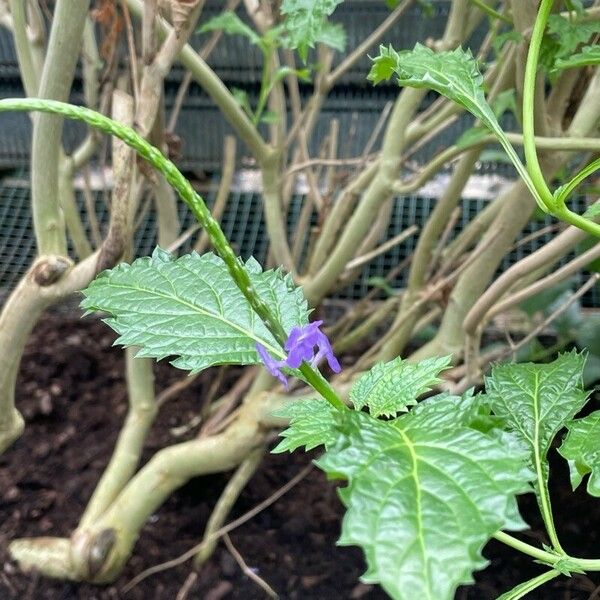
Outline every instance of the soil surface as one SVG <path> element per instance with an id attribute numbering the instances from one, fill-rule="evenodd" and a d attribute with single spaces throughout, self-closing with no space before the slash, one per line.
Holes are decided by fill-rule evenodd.
<path id="1" fill-rule="evenodd" d="M 122 352 L 113 346 L 114 334 L 97 319 L 50 314 L 36 327 L 27 346 L 19 378 L 17 403 L 27 422 L 25 433 L 0 459 L 0 599 L 109 600 L 124 598 L 134 600 L 253 600 L 267 597 L 264 591 L 243 572 L 222 542 L 210 560 L 195 574 L 189 562 L 147 578 L 125 595 L 123 588 L 141 570 L 179 556 L 199 542 L 213 504 L 226 481 L 226 474 L 195 479 L 178 491 L 149 520 L 120 579 L 113 585 L 102 587 L 50 580 L 32 573 L 22 574 L 8 556 L 7 545 L 12 538 L 28 536 L 68 536 L 76 525 L 110 455 L 127 408 Z M 284 599 L 382 599 L 387 597 L 379 588 L 358 582 L 365 565 L 359 549 L 335 547 L 343 512 L 334 487 L 315 468 L 289 494 L 231 533 L 231 542 L 248 565 Z M 600 501 L 589 498 L 582 487 L 574 495 L 570 490 L 564 461 L 556 460 L 552 490 L 560 537 L 566 549 L 580 556 L 598 556 L 600 547 Z M 459 589 L 456 597 L 461 600 L 492 599 L 518 583 L 543 571 L 539 565 L 500 544 L 491 542 L 483 552 L 493 562 L 487 570 L 476 574 L 476 585 Z M 175 438 L 173 428 L 184 426 L 197 414 L 203 391 L 215 376 L 209 370 L 176 398 L 165 404 L 148 440 L 144 460 L 163 447 L 194 435 L 193 431 Z M 244 491 L 231 516 L 231 520 L 257 505 L 297 474 L 314 457 L 299 453 L 292 456 L 270 455 Z M 528 598 L 593 600 L 600 598 L 600 576 L 576 575 L 555 580 Z M 521 535 L 534 545 L 545 541 L 532 494 L 521 498 L 522 514 L 533 529 Z M 182 377 L 183 373 L 161 363 L 156 368 L 157 391 Z"/>

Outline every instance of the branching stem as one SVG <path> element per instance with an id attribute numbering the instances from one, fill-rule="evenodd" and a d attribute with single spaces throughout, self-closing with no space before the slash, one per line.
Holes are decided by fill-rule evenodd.
<path id="1" fill-rule="evenodd" d="M 93 110 L 56 101 L 36 99 L 0 99 L 0 112 L 15 111 L 36 111 L 60 115 L 66 118 L 85 122 L 90 126 L 117 137 L 132 148 L 155 168 L 160 171 L 170 185 L 176 190 L 206 231 L 215 249 L 225 263 L 233 279 L 252 307 L 263 321 L 279 343 L 283 346 L 287 337 L 286 333 L 267 305 L 257 294 L 247 272 L 229 244 L 218 222 L 213 218 L 204 201 L 193 188 L 190 182 L 185 178 L 172 161 L 168 159 L 155 147 L 129 127 L 123 125 Z M 335 407 L 345 411 L 345 405 L 325 379 L 305 363 L 299 368 L 308 383 Z"/>

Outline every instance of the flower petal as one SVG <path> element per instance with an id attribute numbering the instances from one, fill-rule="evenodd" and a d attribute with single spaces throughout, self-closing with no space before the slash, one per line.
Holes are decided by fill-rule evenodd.
<path id="1" fill-rule="evenodd" d="M 255 347 L 265 367 L 270 374 L 275 377 L 287 388 L 288 383 L 285 375 L 281 372 L 280 367 L 285 366 L 285 361 L 275 361 L 271 355 L 268 352 L 265 347 L 258 343 L 257 343 Z"/>

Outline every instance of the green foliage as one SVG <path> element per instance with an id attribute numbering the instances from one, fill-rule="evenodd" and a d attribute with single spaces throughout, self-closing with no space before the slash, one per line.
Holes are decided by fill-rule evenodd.
<path id="1" fill-rule="evenodd" d="M 416 4 L 419 6 L 422 12 L 425 17 L 432 17 L 435 13 L 435 9 L 433 5 L 432 0 L 417 0 Z M 385 0 L 386 6 L 391 10 L 395 9 L 400 3 L 400 0 Z"/>
<path id="2" fill-rule="evenodd" d="M 314 47 L 317 42 L 322 42 L 338 50 L 343 50 L 345 43 L 345 33 L 341 26 L 329 23 L 327 19 L 343 0 L 312 0 L 308 2 L 304 0 L 283 0 L 280 11 L 285 18 L 284 26 L 287 36 L 285 43 L 291 48 L 297 50 L 303 61 L 307 59 L 308 49 Z"/>
<path id="3" fill-rule="evenodd" d="M 546 455 L 557 432 L 567 425 L 569 433 L 560 450 L 570 464 L 574 488 L 590 472 L 589 493 L 600 496 L 600 410 L 584 419 L 571 421 L 588 399 L 581 385 L 585 354 L 570 351 L 549 364 L 503 364 L 495 367 L 486 382 L 486 394 L 473 395 L 472 389 L 460 396 L 442 393 L 415 404 L 416 397 L 436 382 L 438 373 L 449 364 L 446 357 L 414 364 L 397 360 L 377 365 L 355 383 L 349 395 L 356 410 L 336 411 L 321 401 L 306 400 L 290 404 L 278 414 L 291 420 L 276 451 L 324 445 L 326 452 L 316 464 L 332 478 L 342 478 L 349 483 L 339 492 L 346 510 L 339 544 L 361 546 L 369 566 L 362 580 L 380 584 L 394 600 L 408 600 L 417 597 L 441 600 L 452 599 L 457 586 L 471 582 L 473 571 L 486 566 L 480 550 L 497 531 L 524 528 L 516 502 L 516 495 L 530 490 L 530 481 L 535 481 L 545 523 L 552 523 L 546 484 L 548 472 Z M 565 554 L 549 572 L 509 591 L 504 597 L 517 599 L 560 573 L 576 572 L 582 568 Z M 384 421 L 377 416 L 389 417 L 409 405 L 411 411 Z M 360 410 L 368 406 L 370 414 Z"/>
<path id="4" fill-rule="evenodd" d="M 588 207 L 584 214 L 585 217 L 592 219 L 600 216 L 600 201 L 597 201 Z"/>
<path id="5" fill-rule="evenodd" d="M 535 577 L 520 584 L 500 596 L 495 600 L 519 600 L 528 597 L 528 594 L 536 589 L 541 585 L 561 574 L 558 570 L 554 569 L 553 570 L 536 577 Z"/>
<path id="6" fill-rule="evenodd" d="M 200 256 L 194 253 L 176 259 L 158 247 L 152 256 L 138 259 L 130 265 L 122 264 L 99 275 L 83 292 L 85 296 L 81 306 L 88 311 L 104 311 L 110 315 L 106 322 L 121 335 L 117 341 L 124 346 L 140 346 L 139 356 L 161 359 L 168 356 L 177 356 L 172 365 L 195 372 L 216 364 L 253 364 L 260 361 L 254 345 L 259 342 L 274 356 L 283 358 L 284 353 L 236 285 L 222 260 L 210 253 Z M 253 258 L 244 265 L 256 292 L 268 305 L 288 332 L 292 327 L 308 323 L 308 309 L 300 289 L 294 287 L 289 276 L 283 276 L 280 271 L 262 271 L 260 266 Z"/>
<path id="7" fill-rule="evenodd" d="M 405 418 L 410 421 L 413 428 L 418 426 L 440 428 L 468 427 L 486 433 L 495 429 L 503 428 L 504 421 L 491 413 L 486 396 L 482 394 L 474 396 L 472 388 L 459 396 L 443 393 L 429 398 L 417 404 Z"/>
<path id="8" fill-rule="evenodd" d="M 482 142 L 490 133 L 487 128 L 479 126 L 474 126 L 464 131 L 455 142 L 455 145 L 460 149 L 466 149 Z"/>
<path id="9" fill-rule="evenodd" d="M 492 103 L 492 108 L 495 115 L 498 119 L 504 115 L 504 113 L 509 112 L 516 115 L 518 111 L 516 99 L 516 91 L 514 88 L 510 88 L 499 93 Z"/>
<path id="10" fill-rule="evenodd" d="M 226 11 L 212 18 L 200 27 L 198 31 L 202 33 L 220 30 L 229 35 L 241 35 L 254 45 L 260 48 L 266 60 L 269 54 L 280 45 L 297 50 L 305 63 L 308 50 L 319 42 L 340 51 L 344 50 L 346 42 L 346 35 L 343 26 L 329 22 L 327 18 L 342 0 L 319 0 L 315 2 L 307 3 L 301 0 L 285 0 L 281 9 L 286 18 L 284 25 L 273 27 L 267 31 L 261 36 L 245 23 L 233 11 Z M 293 70 L 285 66 L 279 73 L 274 76 L 271 86 L 278 80 Z M 295 72 L 300 79 L 306 81 L 310 72 L 304 68 Z"/>
<path id="11" fill-rule="evenodd" d="M 316 464 L 331 476 L 347 479 L 349 484 L 340 494 L 347 511 L 343 523 L 340 545 L 360 545 L 365 552 L 368 568 L 362 579 L 368 583 L 380 583 L 390 596 L 398 600 L 421 598 L 440 600 L 453 598 L 457 585 L 472 582 L 471 571 L 485 567 L 486 562 L 480 553 L 482 547 L 498 529 L 519 529 L 524 527 L 516 506 L 515 495 L 528 490 L 528 472 L 523 465 L 523 457 L 517 453 L 507 453 L 504 444 L 489 436 L 465 427 L 439 428 L 419 425 L 407 415 L 390 422 L 379 421 L 363 412 L 349 412 L 347 425 L 336 446 L 331 448 Z"/>
<path id="12" fill-rule="evenodd" d="M 521 42 L 523 38 L 519 31 L 512 29 L 508 30 L 495 36 L 492 43 L 495 53 L 499 54 L 506 43 L 512 42 L 517 43 Z"/>
<path id="13" fill-rule="evenodd" d="M 546 364 L 525 363 L 521 364 L 504 364 L 494 367 L 491 375 L 486 381 L 486 389 L 489 404 L 496 415 L 505 420 L 507 429 L 514 433 L 529 449 L 530 461 L 538 474 L 537 490 L 540 494 L 541 486 L 547 484 L 548 472 L 546 456 L 552 442 L 557 433 L 585 404 L 588 394 L 582 388 L 582 376 L 585 360 L 585 354 L 574 351 L 560 355 L 554 362 Z"/>
<path id="14" fill-rule="evenodd" d="M 283 439 L 272 451 L 274 453 L 291 452 L 302 446 L 308 451 L 321 445 L 328 447 L 338 439 L 338 432 L 336 428 L 336 416 L 340 413 L 330 405 L 322 400 L 314 399 L 303 399 L 289 402 L 281 409 L 273 413 L 275 416 L 289 419 L 290 426 L 280 434 Z"/>
<path id="15" fill-rule="evenodd" d="M 590 474 L 587 486 L 588 493 L 593 496 L 600 497 L 600 411 L 596 411 L 581 419 L 575 419 L 567 423 L 568 433 L 559 450 L 560 454 L 567 460 L 569 465 L 571 482 L 573 489 L 577 488 L 585 475 Z"/>
<path id="16" fill-rule="evenodd" d="M 600 45 L 594 45 L 592 46 L 586 46 L 582 48 L 580 52 L 574 54 L 566 58 L 560 58 L 556 60 L 554 69 L 560 70 L 570 68 L 596 65 L 600 64 Z"/>
<path id="17" fill-rule="evenodd" d="M 547 30 L 542 42 L 540 53 L 540 65 L 548 72 L 558 69 L 568 68 L 570 66 L 579 66 L 574 64 L 563 64 L 570 62 L 570 57 L 580 45 L 588 41 L 593 34 L 600 32 L 600 22 L 596 21 L 583 22 L 574 20 L 558 15 L 551 15 L 548 20 Z M 588 58 L 592 58 L 597 51 L 588 51 L 584 53 L 589 54 Z M 583 54 L 585 49 L 581 49 Z"/>
<path id="18" fill-rule="evenodd" d="M 373 64 L 368 78 L 376 84 L 391 77 L 395 74 L 399 85 L 412 87 L 432 89 L 461 105 L 493 131 L 501 130 L 495 115 L 485 98 L 483 87 L 483 79 L 476 62 L 471 53 L 460 48 L 450 51 L 437 53 L 425 46 L 417 44 L 413 50 L 397 52 L 391 47 L 380 46 L 380 54 L 373 59 Z"/>
<path id="19" fill-rule="evenodd" d="M 249 40 L 253 45 L 262 46 L 262 41 L 260 36 L 246 24 L 232 11 L 226 11 L 212 18 L 199 28 L 199 32 L 204 33 L 204 32 L 221 31 L 230 35 L 241 35 Z"/>
<path id="20" fill-rule="evenodd" d="M 449 367 L 451 356 L 427 359 L 416 364 L 397 358 L 390 362 L 377 364 L 368 372 L 360 377 L 350 391 L 350 398 L 357 411 L 366 406 L 373 417 L 386 416 L 393 416 L 400 411 L 406 410 L 407 405 L 416 404 L 416 398 L 430 390 L 432 386 L 441 380 L 437 377 L 441 371 Z"/>

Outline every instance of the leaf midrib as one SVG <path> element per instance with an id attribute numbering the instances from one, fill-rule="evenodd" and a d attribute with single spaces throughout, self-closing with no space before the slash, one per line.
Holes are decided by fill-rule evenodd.
<path id="1" fill-rule="evenodd" d="M 173 301 L 189 308 L 195 312 L 207 317 L 215 319 L 235 329 L 244 335 L 254 340 L 262 345 L 273 354 L 281 358 L 285 358 L 285 354 L 278 348 L 256 335 L 252 331 L 248 330 L 216 313 L 210 312 L 196 305 L 186 301 L 178 297 L 162 293 L 155 290 L 137 286 L 117 284 L 113 282 L 109 281 L 105 285 L 113 288 L 143 292 L 153 295 L 160 298 Z"/>

